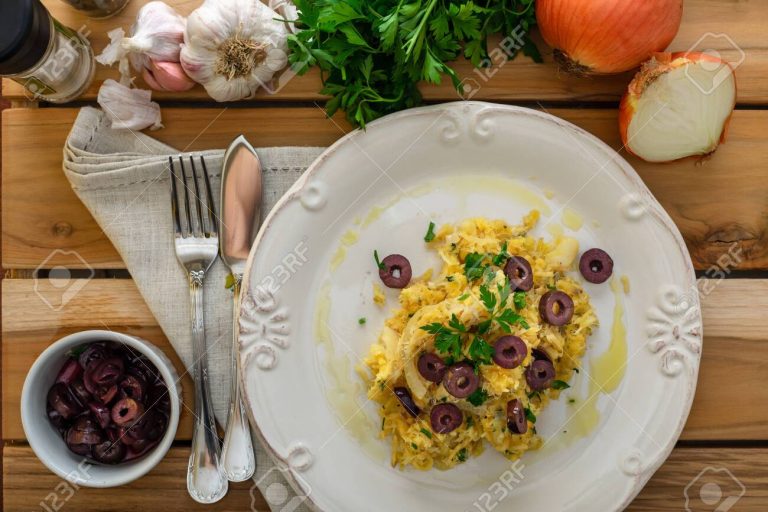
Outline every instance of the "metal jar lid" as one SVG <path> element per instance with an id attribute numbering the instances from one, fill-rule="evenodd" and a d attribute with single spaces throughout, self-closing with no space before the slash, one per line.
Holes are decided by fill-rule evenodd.
<path id="1" fill-rule="evenodd" d="M 0 75 L 12 75 L 24 72 L 36 66 L 45 55 L 51 40 L 51 19 L 45 7 L 37 0 L 0 0 Z"/>

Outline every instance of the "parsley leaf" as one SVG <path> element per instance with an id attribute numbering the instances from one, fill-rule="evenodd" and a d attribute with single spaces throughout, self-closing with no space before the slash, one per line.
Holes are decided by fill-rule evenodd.
<path id="1" fill-rule="evenodd" d="M 476 336 L 470 345 L 469 350 L 469 356 L 473 361 L 482 363 L 483 364 L 491 364 L 491 360 L 494 353 L 494 348 L 480 337 Z"/>
<path id="2" fill-rule="evenodd" d="M 489 290 L 487 286 L 481 285 L 479 288 L 479 292 L 481 301 L 488 311 L 492 313 L 495 308 L 497 303 L 497 297 Z"/>
<path id="3" fill-rule="evenodd" d="M 424 237 L 424 241 L 427 242 L 431 242 L 435 237 L 436 236 L 434 230 L 435 226 L 435 222 L 430 222 L 428 228 L 426 235 Z"/>
<path id="4" fill-rule="evenodd" d="M 515 291 L 513 295 L 513 302 L 515 309 L 519 310 L 523 309 L 526 305 L 526 299 L 525 292 L 521 291 Z"/>
<path id="5" fill-rule="evenodd" d="M 374 258 L 377 266 L 380 270 L 385 268 L 385 266 L 380 260 L 377 250 L 374 250 Z"/>
<path id="6" fill-rule="evenodd" d="M 506 260 L 510 258 L 510 254 L 507 252 L 508 242 L 504 241 L 502 245 L 499 253 L 493 257 L 492 261 L 494 265 L 500 267 L 505 264 Z"/>
<path id="7" fill-rule="evenodd" d="M 423 434 L 427 437 L 431 439 L 432 437 L 432 432 L 424 428 L 421 428 L 420 431 Z"/>
<path id="8" fill-rule="evenodd" d="M 476 252 L 468 253 L 465 259 L 464 271 L 469 281 L 477 280 L 483 276 L 484 268 L 482 265 L 484 257 L 483 255 Z"/>
<path id="9" fill-rule="evenodd" d="M 461 448 L 457 454 L 457 458 L 459 462 L 465 462 L 467 459 L 467 452 L 466 448 Z"/>
<path id="10" fill-rule="evenodd" d="M 358 323 L 359 325 L 363 325 L 366 324 L 366 320 L 367 321 L 365 317 L 362 317 L 358 319 Z"/>
<path id="11" fill-rule="evenodd" d="M 551 385 L 552 388 L 556 390 L 561 390 L 570 388 L 571 386 L 567 383 L 561 380 L 554 380 Z"/>
<path id="12" fill-rule="evenodd" d="M 536 423 L 537 419 L 535 415 L 529 407 L 524 408 L 526 419 L 532 423 Z"/>
<path id="13" fill-rule="evenodd" d="M 530 327 L 523 317 L 510 309 L 504 309 L 499 315 L 495 317 L 495 319 L 503 330 L 508 333 L 512 333 L 512 326 L 516 324 L 526 329 Z"/>
<path id="14" fill-rule="evenodd" d="M 479 406 L 483 404 L 489 397 L 487 392 L 482 388 L 478 388 L 471 394 L 466 398 L 470 403 L 475 406 Z"/>
<path id="15" fill-rule="evenodd" d="M 445 326 L 438 322 L 431 323 L 419 328 L 431 334 L 435 335 L 435 348 L 440 352 L 448 355 L 455 360 L 461 357 L 462 349 L 461 336 L 467 329 L 454 314 L 449 322 L 449 326 Z"/>

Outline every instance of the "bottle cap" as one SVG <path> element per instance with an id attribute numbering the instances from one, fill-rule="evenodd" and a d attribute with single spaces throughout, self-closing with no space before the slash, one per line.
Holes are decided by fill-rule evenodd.
<path id="1" fill-rule="evenodd" d="M 44 56 L 50 43 L 52 24 L 48 12 L 39 0 L 0 0 L 0 75 L 12 75 L 21 73 L 37 65 Z"/>

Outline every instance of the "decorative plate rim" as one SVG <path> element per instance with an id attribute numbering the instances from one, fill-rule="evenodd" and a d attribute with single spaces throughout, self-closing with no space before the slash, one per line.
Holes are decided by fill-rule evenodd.
<path id="1" fill-rule="evenodd" d="M 693 294 L 696 302 L 695 314 L 699 337 L 700 349 L 690 360 L 690 382 L 674 433 L 665 447 L 654 454 L 639 471 L 633 473 L 635 483 L 617 510 L 623 510 L 634 500 L 656 471 L 668 458 L 681 434 L 690 413 L 697 385 L 703 339 L 703 326 L 698 289 L 691 257 L 680 231 L 634 169 L 619 153 L 593 134 L 570 122 L 551 114 L 525 107 L 467 100 L 413 108 L 388 115 L 367 124 L 371 128 L 416 116 L 429 115 L 435 112 L 450 112 L 463 116 L 475 110 L 476 114 L 496 112 L 532 117 L 552 123 L 590 141 L 594 147 L 615 163 L 643 200 L 646 211 L 654 216 L 660 225 L 673 239 L 685 268 L 684 278 Z M 247 259 L 240 299 L 242 308 L 244 298 L 250 294 L 253 261 L 262 241 L 275 219 L 290 202 L 301 199 L 301 192 L 327 159 L 352 140 L 365 135 L 365 131 L 357 129 L 346 134 L 323 151 L 277 202 L 264 220 Z M 259 441 L 276 464 L 283 468 L 291 468 L 287 457 L 282 457 L 268 442 L 253 414 L 253 407 L 247 392 L 246 370 L 251 354 L 243 354 L 242 342 L 238 342 L 237 362 L 240 366 L 241 388 L 251 426 Z M 292 471 L 285 471 L 284 475 L 295 492 L 301 492 L 301 486 Z M 316 503 L 311 495 L 307 495 L 305 503 L 314 511 L 327 512 Z M 238 329 L 243 332 L 242 326 Z"/>

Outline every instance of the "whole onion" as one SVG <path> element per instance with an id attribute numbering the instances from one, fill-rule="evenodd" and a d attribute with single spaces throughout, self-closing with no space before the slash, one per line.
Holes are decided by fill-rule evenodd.
<path id="1" fill-rule="evenodd" d="M 562 68 L 570 72 L 581 75 L 618 73 L 634 69 L 656 52 L 663 51 L 676 36 L 682 16 L 683 0 L 538 0 L 536 4 L 537 22 L 544 40 L 554 49 L 554 58 Z"/>

